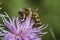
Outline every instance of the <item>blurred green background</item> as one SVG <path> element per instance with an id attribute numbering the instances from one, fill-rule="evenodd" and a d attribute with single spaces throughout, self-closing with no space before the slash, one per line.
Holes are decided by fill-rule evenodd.
<path id="1" fill-rule="evenodd" d="M 47 24 L 49 24 L 48 28 L 45 30 L 43 31 L 48 31 L 48 34 L 47 34 L 43 36 L 42 35 L 42 40 L 60 40 L 60 0 L 0 0 L 0 2 L 2 2 L 2 4 L 0 6 L 1 7 L 3 8 L 0 10 L 0 13 L 7 12 L 11 18 L 11 16 L 17 16 L 17 14 L 20 8 L 24 8 L 25 7 L 34 9 L 39 8 L 39 11 L 38 12 L 42 23 Z M 1 22 L 1 21 L 0 20 L 0 22 Z"/>

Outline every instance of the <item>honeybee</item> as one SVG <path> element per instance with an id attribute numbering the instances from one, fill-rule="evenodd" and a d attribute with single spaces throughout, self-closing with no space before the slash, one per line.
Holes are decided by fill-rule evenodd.
<path id="1" fill-rule="evenodd" d="M 20 9 L 20 11 L 18 12 L 19 20 L 21 20 L 24 18 L 25 20 L 26 18 L 29 14 L 31 11 L 32 13 L 32 17 L 31 20 L 32 18 L 34 22 L 35 22 L 33 26 L 33 27 L 37 27 L 41 26 L 41 24 L 39 16 L 37 12 L 37 8 L 36 10 L 34 10 L 30 8 L 24 8 Z"/>

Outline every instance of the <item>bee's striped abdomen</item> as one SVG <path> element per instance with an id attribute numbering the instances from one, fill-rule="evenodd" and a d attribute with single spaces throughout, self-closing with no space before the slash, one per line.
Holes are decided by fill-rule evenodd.
<path id="1" fill-rule="evenodd" d="M 33 27 L 37 27 L 41 26 L 41 24 L 39 16 L 37 12 L 33 12 L 32 18 L 34 22 L 35 21 L 34 25 L 33 26 Z"/>

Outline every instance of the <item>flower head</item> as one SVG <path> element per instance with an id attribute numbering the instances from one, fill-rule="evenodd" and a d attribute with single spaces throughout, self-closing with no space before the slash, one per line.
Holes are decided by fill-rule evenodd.
<path id="1" fill-rule="evenodd" d="M 32 28 L 34 24 L 34 23 L 31 19 L 32 14 L 30 12 L 30 14 L 26 19 L 25 21 L 21 23 L 18 19 L 18 16 L 17 18 L 13 17 L 11 18 L 13 19 L 9 18 L 9 16 L 7 14 L 5 15 L 0 14 L 0 16 L 1 16 L 3 21 L 5 25 L 9 30 L 10 31 L 6 31 L 5 29 L 4 33 L 5 32 L 4 36 L 4 40 L 41 40 L 41 38 L 39 38 L 39 35 L 47 33 L 48 32 L 42 33 L 42 30 L 46 28 L 47 27 L 41 28 L 45 25 L 43 25 L 37 28 Z M 5 18 L 7 17 L 9 20 L 9 21 Z M 1 34 L 2 36 L 2 33 Z"/>

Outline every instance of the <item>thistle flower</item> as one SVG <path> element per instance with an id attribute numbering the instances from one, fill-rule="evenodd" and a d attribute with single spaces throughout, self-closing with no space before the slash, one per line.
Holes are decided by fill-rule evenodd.
<path id="1" fill-rule="evenodd" d="M 3 30 L 4 34 L 2 35 L 2 33 L 0 33 L 0 36 L 5 36 L 4 37 L 4 40 L 40 40 L 42 39 L 38 36 L 40 35 L 48 33 L 46 32 L 42 33 L 44 32 L 41 31 L 47 27 L 47 26 L 43 28 L 41 28 L 45 25 L 44 24 L 41 26 L 37 28 L 35 28 L 31 27 L 35 24 L 34 23 L 31 19 L 32 14 L 30 12 L 30 14 L 26 19 L 25 21 L 21 23 L 22 19 L 20 22 L 18 19 L 18 17 L 12 17 L 12 19 L 5 13 L 7 15 L 4 15 L 0 14 L 0 17 L 2 17 L 2 19 L 5 25 L 9 30 L 10 31 L 4 30 L 3 29 L 4 28 L 0 28 L 0 30 Z M 7 17 L 9 20 L 9 21 L 5 18 Z"/>

